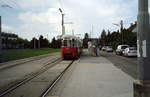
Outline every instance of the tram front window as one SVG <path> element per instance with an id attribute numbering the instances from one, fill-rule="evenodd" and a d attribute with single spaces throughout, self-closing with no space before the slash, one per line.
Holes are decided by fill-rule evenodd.
<path id="1" fill-rule="evenodd" d="M 63 45 L 63 46 L 67 46 L 67 40 L 64 40 Z"/>

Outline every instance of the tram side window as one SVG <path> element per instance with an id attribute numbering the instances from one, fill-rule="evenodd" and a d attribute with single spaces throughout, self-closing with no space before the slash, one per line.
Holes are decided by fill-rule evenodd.
<path id="1" fill-rule="evenodd" d="M 69 40 L 69 42 L 68 46 L 71 46 L 71 40 Z"/>
<path id="2" fill-rule="evenodd" d="M 77 47 L 79 47 L 79 41 L 77 39 Z"/>
<path id="3" fill-rule="evenodd" d="M 74 40 L 74 47 L 76 47 L 76 40 Z"/>
<path id="4" fill-rule="evenodd" d="M 72 39 L 72 44 L 73 48 L 75 45 L 75 41 L 76 40 Z"/>

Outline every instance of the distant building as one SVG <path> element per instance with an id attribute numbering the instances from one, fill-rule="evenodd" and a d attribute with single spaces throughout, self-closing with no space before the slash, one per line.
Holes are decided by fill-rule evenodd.
<path id="1" fill-rule="evenodd" d="M 7 49 L 18 48 L 18 44 L 16 42 L 17 38 L 18 40 L 18 35 L 10 33 L 3 32 L 1 33 L 2 43 L 2 49 Z"/>
<path id="2" fill-rule="evenodd" d="M 132 22 L 129 28 L 128 29 L 132 32 L 137 32 L 137 22 L 136 22 L 133 24 Z"/>

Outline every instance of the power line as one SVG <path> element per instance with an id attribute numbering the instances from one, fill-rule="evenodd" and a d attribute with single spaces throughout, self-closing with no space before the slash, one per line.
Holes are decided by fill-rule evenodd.
<path id="1" fill-rule="evenodd" d="M 10 1 L 6 0 L 1 0 L 4 4 L 2 5 L 7 5 L 14 9 L 22 9 L 19 5 L 18 3 L 13 0 L 8 0 Z"/>

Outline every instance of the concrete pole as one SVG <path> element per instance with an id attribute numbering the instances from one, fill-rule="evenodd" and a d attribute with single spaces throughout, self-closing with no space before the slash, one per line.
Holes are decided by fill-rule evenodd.
<path id="1" fill-rule="evenodd" d="M 137 45 L 138 51 L 137 49 L 138 53 L 138 79 L 139 80 L 135 81 L 134 86 L 134 97 L 150 97 L 150 36 L 149 21 L 148 4 L 148 0 L 138 0 L 138 7 L 137 28 L 138 28 L 137 33 Z"/>
<path id="2" fill-rule="evenodd" d="M 60 13 L 61 11 L 62 19 L 62 35 L 66 34 L 65 33 L 65 29 L 64 22 L 64 14 L 61 8 L 59 8 Z"/>
<path id="3" fill-rule="evenodd" d="M 121 39 L 122 39 L 121 42 L 123 45 L 123 20 L 121 20 L 120 23 L 120 30 L 122 34 Z"/>
<path id="4" fill-rule="evenodd" d="M 36 38 L 34 38 L 34 50 L 36 47 Z"/>
<path id="5" fill-rule="evenodd" d="M 2 26 L 1 19 L 1 15 L 0 17 L 0 51 L 1 53 L 2 45 L 2 35 L 1 37 L 2 30 Z"/>
<path id="6" fill-rule="evenodd" d="M 38 44 L 38 48 L 40 48 L 40 35 L 38 35 L 39 37 Z"/>
<path id="7" fill-rule="evenodd" d="M 38 48 L 40 48 L 40 39 L 39 37 L 38 44 Z"/>
<path id="8" fill-rule="evenodd" d="M 65 33 L 65 29 L 64 22 L 64 14 L 62 12 L 62 35 L 66 34 Z"/>

